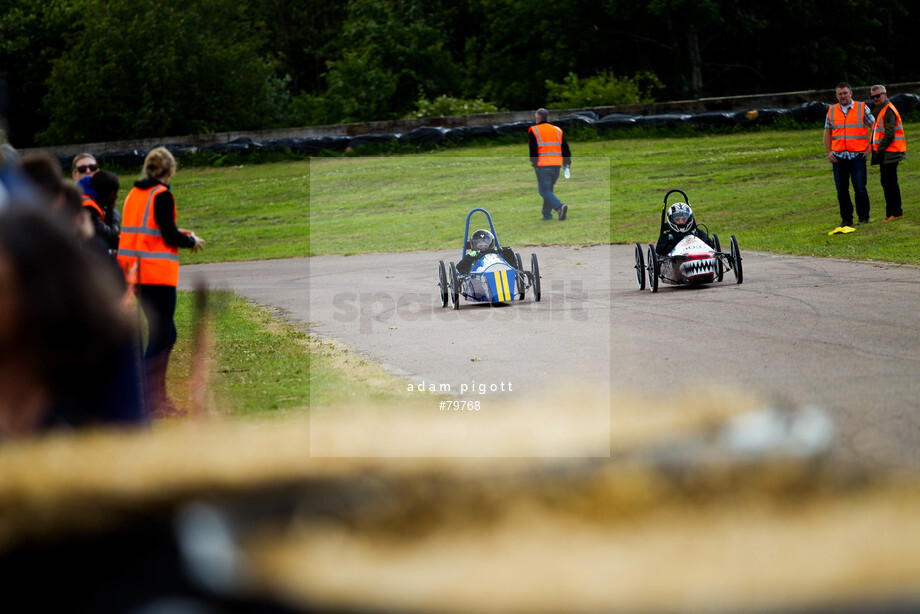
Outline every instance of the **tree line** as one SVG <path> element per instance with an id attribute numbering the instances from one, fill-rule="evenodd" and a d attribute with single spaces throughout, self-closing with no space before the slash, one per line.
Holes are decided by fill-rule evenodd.
<path id="1" fill-rule="evenodd" d="M 178 2 L 157 0 L 0 0 L 0 73 L 9 141 L 20 147 L 406 118 L 437 99 L 450 100 L 466 109 L 535 109 L 553 100 L 583 106 L 829 88 L 842 79 L 856 85 L 920 80 L 920 66 L 912 60 L 910 35 L 920 26 L 920 11 L 910 11 L 907 0 L 873 3 L 868 0 L 556 0 L 540 3 L 524 0 L 213 0 Z"/>

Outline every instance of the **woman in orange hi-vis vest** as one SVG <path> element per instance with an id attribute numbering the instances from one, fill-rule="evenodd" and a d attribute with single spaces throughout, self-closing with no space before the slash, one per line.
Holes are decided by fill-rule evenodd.
<path id="1" fill-rule="evenodd" d="M 147 405 L 148 409 L 156 418 L 184 415 L 169 399 L 166 392 L 166 376 L 169 358 L 177 337 L 177 332 L 174 320 L 176 305 L 179 268 L 178 248 L 190 248 L 193 252 L 203 248 L 205 242 L 192 232 L 176 228 L 176 204 L 168 183 L 176 171 L 176 160 L 167 149 L 160 147 L 149 152 L 144 163 L 145 178 L 137 181 L 125 200 L 117 258 L 132 285 L 146 317 L 148 329 L 148 343 L 144 353 Z"/>
<path id="2" fill-rule="evenodd" d="M 560 168 L 564 166 L 567 173 L 571 163 L 571 152 L 561 129 L 548 123 L 548 111 L 542 107 L 535 112 L 535 125 L 529 128 L 528 135 L 531 164 L 535 171 L 538 183 L 538 191 L 543 199 L 542 213 L 544 222 L 552 220 L 552 212 L 557 211 L 560 222 L 566 219 L 568 208 L 554 193 L 554 188 L 559 176 Z"/>

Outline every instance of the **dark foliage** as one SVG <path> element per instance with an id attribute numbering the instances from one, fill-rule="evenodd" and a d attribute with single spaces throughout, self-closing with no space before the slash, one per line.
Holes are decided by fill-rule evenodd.
<path id="1" fill-rule="evenodd" d="M 63 4 L 31 0 L 4 0 L 0 18 L 0 79 L 6 82 L 9 138 L 15 146 L 103 141 L 398 118 L 404 116 L 421 96 L 487 100 L 503 108 L 521 110 L 547 105 L 547 81 L 560 84 L 569 76 L 655 74 L 664 87 L 654 92 L 657 101 L 828 88 L 843 79 L 855 86 L 920 80 L 920 65 L 912 61 L 912 35 L 920 23 L 920 13 L 903 0 L 878 5 L 865 0 L 785 0 L 765 3 L 748 0 L 672 0 L 532 3 L 526 0 L 349 0 L 345 1 L 211 0 L 166 6 L 147 0 L 72 0 Z M 629 121 L 610 118 L 598 130 L 617 129 Z M 697 118 L 718 125 L 721 117 Z"/>

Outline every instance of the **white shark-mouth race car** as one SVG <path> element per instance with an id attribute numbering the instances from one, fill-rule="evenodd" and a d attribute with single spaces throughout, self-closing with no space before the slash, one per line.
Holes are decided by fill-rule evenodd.
<path id="1" fill-rule="evenodd" d="M 657 292 L 659 280 L 671 285 L 698 285 L 722 281 L 726 269 L 734 272 L 736 283 L 740 284 L 743 280 L 742 259 L 736 236 L 730 236 L 729 252 L 722 252 L 718 235 L 712 234 L 712 247 L 696 236 L 688 235 L 678 242 L 669 254 L 665 256 L 658 255 L 654 245 L 647 245 L 647 260 L 643 258 L 643 248 L 639 243 L 635 244 L 635 267 L 638 286 L 640 290 L 645 288 L 647 279 L 650 292 Z M 683 190 L 673 189 L 666 193 L 662 210 L 661 230 L 665 230 L 665 212 L 668 207 L 668 198 L 671 194 L 678 193 L 683 197 L 684 204 L 690 202 Z"/>
<path id="2" fill-rule="evenodd" d="M 501 247 L 490 215 L 485 209 L 475 208 L 468 213 L 461 257 L 461 262 L 471 250 L 469 238 L 470 219 L 475 212 L 482 212 L 486 216 L 495 243 L 494 250 L 477 257 L 470 265 L 468 272 L 458 271 L 457 264 L 450 262 L 448 270 L 443 260 L 438 262 L 438 283 L 442 307 L 446 307 L 449 301 L 453 309 L 459 309 L 459 297 L 463 296 L 465 300 L 477 302 L 498 303 L 508 303 L 518 300 L 523 300 L 528 290 L 532 290 L 534 301 L 540 301 L 541 296 L 539 267 L 536 254 L 531 254 L 530 271 L 523 269 L 521 256 L 509 247 Z"/>

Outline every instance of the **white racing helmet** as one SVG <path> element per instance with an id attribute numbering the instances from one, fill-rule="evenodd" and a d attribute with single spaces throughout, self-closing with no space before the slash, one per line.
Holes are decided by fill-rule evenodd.
<path id="1" fill-rule="evenodd" d="M 494 248 L 494 237 L 491 232 L 483 229 L 475 231 L 471 236 L 470 244 L 472 249 L 478 252 L 482 252 Z"/>
<path id="2" fill-rule="evenodd" d="M 680 202 L 672 204 L 668 209 L 667 214 L 667 222 L 671 229 L 679 233 L 685 233 L 691 230 L 694 226 L 694 219 L 691 207 L 687 203 Z"/>

